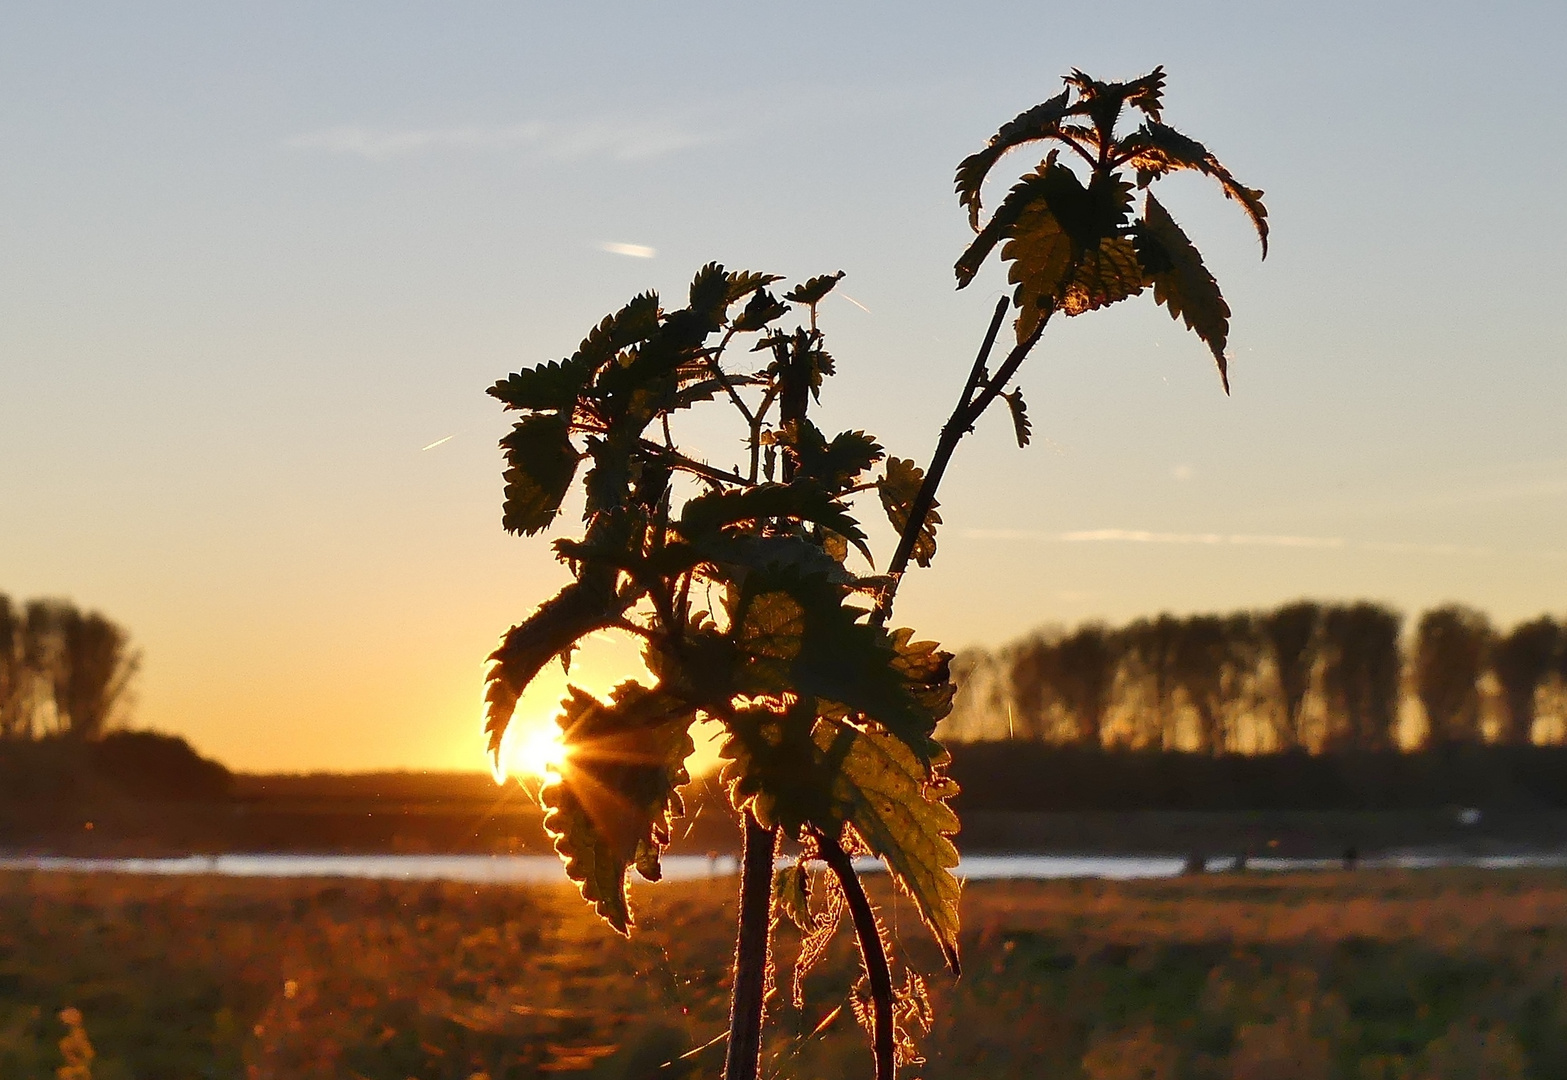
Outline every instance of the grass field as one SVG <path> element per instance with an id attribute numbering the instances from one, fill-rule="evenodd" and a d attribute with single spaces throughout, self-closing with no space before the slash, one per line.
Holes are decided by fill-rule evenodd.
<path id="1" fill-rule="evenodd" d="M 0 1078 L 50 1078 L 84 1047 L 59 1014 L 78 1009 L 95 1080 L 203 1077 L 401 1079 L 560 1076 L 647 1078 L 717 1076 L 722 1044 L 693 1052 L 725 1028 L 733 882 L 651 885 L 636 892 L 640 925 L 627 942 L 596 923 L 571 890 L 340 881 L 254 881 L 0 874 Z M 941 972 L 909 905 L 875 883 L 887 924 L 928 978 L 935 1022 L 920 1044 L 927 1063 L 900 1074 L 927 1078 L 1084 1077 L 1091 1080 L 1567 1078 L 1567 875 L 1550 871 L 1361 873 L 1288 877 L 1236 876 L 1139 883 L 984 883 L 965 891 L 965 975 L 957 983 Z M 852 993 L 859 971 L 846 936 L 806 980 L 804 1009 L 792 1007 L 788 968 L 799 936 L 785 927 L 764 1075 L 824 1079 L 870 1075 L 862 1037 L 848 1008 L 812 1034 Z"/>

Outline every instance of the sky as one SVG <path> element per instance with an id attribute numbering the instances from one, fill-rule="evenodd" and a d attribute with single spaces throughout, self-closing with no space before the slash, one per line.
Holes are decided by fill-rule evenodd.
<path id="1" fill-rule="evenodd" d="M 1232 306 L 1230 398 L 1203 347 L 1146 297 L 1052 327 L 1021 375 L 1038 438 L 1020 451 L 999 411 L 963 445 L 944 485 L 940 558 L 904 584 L 895 621 L 952 646 L 998 645 L 1039 625 L 1272 605 L 1298 597 L 1384 600 L 1410 615 L 1449 599 L 1478 606 L 1501 623 L 1567 609 L 1567 332 L 1563 320 L 1567 86 L 1559 72 L 1567 9 L 1556 3 L 1004 3 L 794 4 L 72 3 L 10 1 L 0 11 L 0 589 L 13 597 L 63 596 L 126 625 L 144 656 L 135 717 L 243 770 L 482 768 L 482 663 L 499 636 L 562 584 L 546 538 L 516 539 L 500 529 L 502 410 L 483 391 L 506 372 L 568 355 L 596 320 L 649 286 L 675 297 L 705 261 L 791 276 L 847 272 L 821 318 L 841 373 L 824 395 L 820 425 L 870 429 L 897 455 L 926 460 L 1005 282 L 995 265 L 959 294 L 950 267 L 971 234 L 951 192 L 952 168 L 1015 114 L 1053 94 L 1073 66 L 1110 80 L 1167 68 L 1166 122 L 1206 142 L 1245 184 L 1265 190 L 1274 233 L 1266 262 L 1237 208 L 1194 177 L 1165 182 L 1159 195 L 1198 243 Z M 600 688 L 636 667 L 634 654 L 606 640 L 585 656 L 580 675 Z M 524 727 L 547 717 L 558 679 L 524 701 Z M 1022 153 L 1006 159 L 999 183 L 1034 164 Z"/>

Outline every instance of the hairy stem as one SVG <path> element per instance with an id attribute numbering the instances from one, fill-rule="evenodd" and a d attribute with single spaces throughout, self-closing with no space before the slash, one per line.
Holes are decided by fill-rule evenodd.
<path id="1" fill-rule="evenodd" d="M 777 832 L 760 826 L 751 813 L 746 812 L 740 907 L 730 1028 L 724 1076 L 725 1080 L 755 1080 L 758 1074 L 764 1001 L 763 997 L 769 946 L 771 891 Z"/>
<path id="2" fill-rule="evenodd" d="M 876 917 L 850 858 L 836 840 L 824 834 L 819 834 L 818 845 L 823 858 L 838 879 L 848 903 L 873 1000 L 873 1049 L 876 1080 L 894 1080 L 896 1060 L 893 1024 L 893 994 L 890 970 Z"/>

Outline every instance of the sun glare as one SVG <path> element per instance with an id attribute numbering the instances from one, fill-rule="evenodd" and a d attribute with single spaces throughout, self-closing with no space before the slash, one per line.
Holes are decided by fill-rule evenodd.
<path id="1" fill-rule="evenodd" d="M 516 733 L 516 739 L 509 745 L 507 756 L 512 773 L 552 781 L 558 779 L 558 768 L 565 755 L 560 729 L 551 719 L 530 724 Z"/>

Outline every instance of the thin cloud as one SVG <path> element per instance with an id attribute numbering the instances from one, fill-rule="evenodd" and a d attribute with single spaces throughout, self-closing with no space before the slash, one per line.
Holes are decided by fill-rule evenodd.
<path id="1" fill-rule="evenodd" d="M 1054 543 L 1119 543 L 1202 546 L 1259 547 L 1306 549 L 1351 550 L 1393 554 L 1414 554 L 1484 556 L 1496 554 L 1491 548 L 1461 545 L 1368 541 L 1356 541 L 1341 537 L 1300 536 L 1277 534 L 1190 533 L 1119 529 L 1098 529 L 1061 532 L 1046 532 L 1022 530 L 964 530 L 964 538 L 980 540 L 1019 540 Z M 1558 552 L 1530 552 L 1541 557 L 1557 558 Z"/>
<path id="2" fill-rule="evenodd" d="M 616 242 L 604 242 L 599 245 L 600 250 L 608 253 L 637 258 L 650 259 L 656 257 L 656 249 L 650 246 Z"/>
<path id="3" fill-rule="evenodd" d="M 360 157 L 374 162 L 434 153 L 472 153 L 522 151 L 554 160 L 574 160 L 599 157 L 622 161 L 645 160 L 714 141 L 712 137 L 692 132 L 670 121 L 593 120 L 576 123 L 529 122 L 510 125 L 463 125 L 441 128 L 381 128 L 357 126 L 340 126 L 302 133 L 284 140 L 285 147 Z"/>

